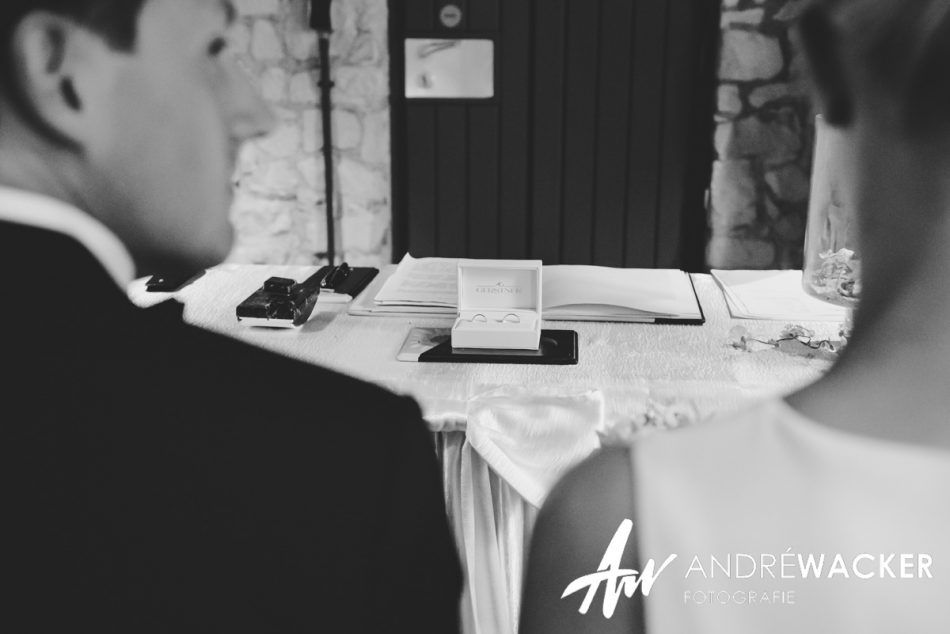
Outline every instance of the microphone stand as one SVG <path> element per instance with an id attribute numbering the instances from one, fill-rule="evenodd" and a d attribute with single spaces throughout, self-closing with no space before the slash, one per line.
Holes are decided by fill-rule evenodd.
<path id="1" fill-rule="evenodd" d="M 331 80 L 329 47 L 332 30 L 330 11 L 331 0 L 311 0 L 310 27 L 317 31 L 320 72 L 318 85 L 320 89 L 320 101 L 323 137 L 322 151 L 324 162 L 326 218 L 327 234 L 327 247 L 326 256 L 331 267 L 335 265 L 335 229 L 334 206 L 334 170 L 331 119 L 331 91 L 334 84 Z"/>

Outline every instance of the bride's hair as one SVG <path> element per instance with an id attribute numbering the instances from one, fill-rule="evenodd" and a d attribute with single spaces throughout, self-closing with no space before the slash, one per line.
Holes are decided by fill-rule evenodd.
<path id="1" fill-rule="evenodd" d="M 936 126 L 950 125 L 950 0 L 814 0 L 811 9 L 825 10 L 840 39 L 841 52 L 860 63 L 852 67 L 862 68 L 867 85 L 897 100 L 902 120 L 908 132 L 922 133 Z"/>

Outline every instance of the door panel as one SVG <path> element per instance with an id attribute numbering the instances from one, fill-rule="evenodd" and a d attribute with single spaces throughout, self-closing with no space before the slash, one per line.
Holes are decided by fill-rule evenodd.
<path id="1" fill-rule="evenodd" d="M 416 256 L 539 258 L 548 263 L 600 264 L 614 266 L 672 266 L 698 270 L 703 264 L 706 220 L 704 201 L 712 156 L 711 139 L 719 8 L 717 0 L 408 0 L 390 3 L 393 115 L 394 258 L 408 250 Z M 403 39 L 409 37 L 492 39 L 495 53 L 495 96 L 487 99 L 405 99 Z M 455 27 L 446 26 L 441 19 L 444 10 L 462 18 Z"/>

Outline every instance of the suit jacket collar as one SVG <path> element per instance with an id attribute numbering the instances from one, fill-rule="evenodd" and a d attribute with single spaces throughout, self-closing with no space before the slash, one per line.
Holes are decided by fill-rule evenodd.
<path id="1" fill-rule="evenodd" d="M 134 278 L 135 268 L 131 255 L 115 234 L 92 216 L 63 201 L 29 191 L 0 186 L 0 220 L 57 232 L 73 238 L 85 247 L 101 264 L 110 275 L 123 293 Z"/>

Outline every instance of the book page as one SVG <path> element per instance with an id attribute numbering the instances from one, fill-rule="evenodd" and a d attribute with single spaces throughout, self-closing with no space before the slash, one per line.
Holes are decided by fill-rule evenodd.
<path id="1" fill-rule="evenodd" d="M 457 280 L 458 260 L 453 258 L 425 258 L 417 259 L 406 253 L 395 273 L 388 279 L 375 298 L 375 304 L 382 305 L 431 306 L 455 308 L 458 300 Z"/>
<path id="2" fill-rule="evenodd" d="M 625 312 L 684 317 L 699 316 L 700 312 L 692 286 L 685 271 L 670 269 L 632 269 L 579 265 L 551 265 L 543 268 L 543 310 L 545 314 L 571 313 L 576 311 L 582 314 L 621 314 Z"/>

